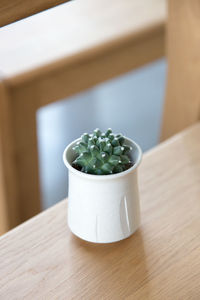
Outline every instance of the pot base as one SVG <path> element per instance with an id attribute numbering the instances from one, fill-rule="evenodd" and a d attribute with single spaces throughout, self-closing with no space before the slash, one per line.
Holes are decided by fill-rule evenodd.
<path id="1" fill-rule="evenodd" d="M 102 241 L 104 240 L 100 241 L 99 240 L 97 241 L 92 240 L 88 239 L 87 239 L 74 232 L 70 227 L 68 223 L 68 225 L 72 234 L 76 236 L 78 238 L 86 242 L 92 243 L 95 244 L 106 244 L 119 242 L 121 241 L 129 238 L 138 230 L 139 226 L 134 231 L 128 235 L 121 238 L 108 241 Z"/>

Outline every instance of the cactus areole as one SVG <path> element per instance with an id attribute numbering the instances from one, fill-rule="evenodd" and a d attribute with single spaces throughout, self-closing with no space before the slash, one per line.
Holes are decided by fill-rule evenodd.
<path id="1" fill-rule="evenodd" d="M 74 145 L 73 149 L 78 157 L 72 162 L 72 166 L 82 172 L 90 174 L 99 175 L 106 175 L 119 173 L 124 171 L 128 169 L 133 166 L 130 156 L 131 147 L 125 144 L 125 138 L 120 134 L 114 134 L 110 128 L 103 134 L 99 129 L 95 129 L 92 134 L 85 133 L 81 136 L 81 140 Z"/>

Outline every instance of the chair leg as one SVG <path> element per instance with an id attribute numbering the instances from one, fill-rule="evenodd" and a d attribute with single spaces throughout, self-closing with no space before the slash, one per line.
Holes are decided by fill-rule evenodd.
<path id="1" fill-rule="evenodd" d="M 39 187 L 38 164 L 37 143 L 36 120 L 36 110 L 32 102 L 29 102 L 28 99 L 17 99 L 15 94 L 0 81 L 0 169 L 0 208 L 3 208 L 0 211 L 0 218 L 2 221 L 0 232 L 2 233 L 12 228 L 36 214 L 40 211 L 40 196 Z"/>
<path id="2" fill-rule="evenodd" d="M 177 1 L 173 0 L 168 0 L 167 41 L 168 74 L 166 96 L 162 128 L 161 140 L 164 140 L 172 135 L 197 122 L 200 118 L 200 104 L 199 89 L 200 67 L 199 34 L 200 18 L 197 12 L 199 8 L 199 0 L 193 0 L 189 1 L 187 0 Z"/>

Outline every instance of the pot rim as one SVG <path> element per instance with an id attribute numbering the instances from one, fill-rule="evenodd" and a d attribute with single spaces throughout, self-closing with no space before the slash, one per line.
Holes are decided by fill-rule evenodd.
<path id="1" fill-rule="evenodd" d="M 137 160 L 136 161 L 133 166 L 126 170 L 122 172 L 114 174 L 106 175 L 102 175 L 88 174 L 80 171 L 74 168 L 68 161 L 66 157 L 67 157 L 67 152 L 69 151 L 73 144 L 74 144 L 81 140 L 81 138 L 79 138 L 71 142 L 65 149 L 63 153 L 63 160 L 65 165 L 69 170 L 70 171 L 75 174 L 82 177 L 95 180 L 107 180 L 122 177 L 130 173 L 136 169 L 139 165 L 141 163 L 142 157 L 142 152 L 141 148 L 136 142 L 129 138 L 125 137 L 124 136 L 125 140 L 127 140 L 137 148 L 138 152 Z"/>

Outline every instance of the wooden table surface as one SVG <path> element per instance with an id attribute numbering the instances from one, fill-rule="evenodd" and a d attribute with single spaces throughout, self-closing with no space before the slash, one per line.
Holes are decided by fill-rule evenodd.
<path id="1" fill-rule="evenodd" d="M 132 237 L 120 242 L 106 245 L 97 245 L 84 242 L 73 236 L 68 229 L 66 213 L 67 207 L 67 201 L 65 200 L 8 233 L 0 238 L 0 299 L 4 300 L 21 299 L 115 299 L 142 299 L 200 300 L 200 123 L 179 134 L 145 154 L 143 162 L 140 169 L 139 180 L 141 195 L 141 203 L 142 223 L 140 228 Z"/>

